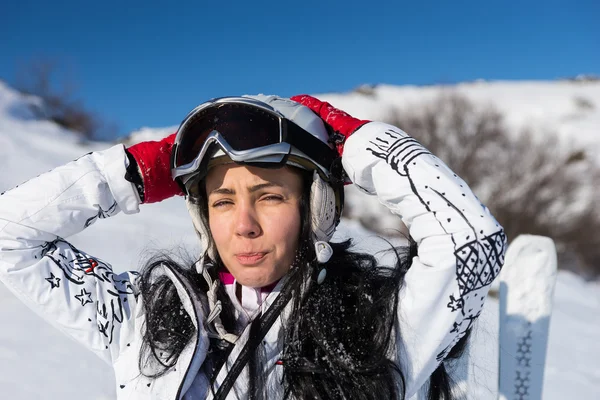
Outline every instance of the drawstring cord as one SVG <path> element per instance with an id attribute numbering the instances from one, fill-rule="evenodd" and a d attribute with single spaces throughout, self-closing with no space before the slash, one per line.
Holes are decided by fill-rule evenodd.
<path id="1" fill-rule="evenodd" d="M 223 340 L 233 344 L 237 341 L 238 337 L 237 335 L 227 332 L 222 323 L 220 318 L 220 314 L 222 310 L 222 303 L 217 297 L 217 291 L 219 283 L 217 280 L 213 280 L 204 266 L 204 258 L 201 258 L 196 264 L 196 271 L 203 276 L 208 285 L 208 289 L 207 294 L 209 306 L 209 314 L 206 320 L 207 335 L 211 338 L 215 338 Z"/>

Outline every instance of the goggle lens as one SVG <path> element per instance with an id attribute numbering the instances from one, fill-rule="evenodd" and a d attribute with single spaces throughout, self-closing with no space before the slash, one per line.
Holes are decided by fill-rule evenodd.
<path id="1" fill-rule="evenodd" d="M 239 151 L 280 143 L 282 139 L 281 134 L 280 120 L 274 115 L 255 107 L 242 104 L 230 103 L 216 105 L 200 111 L 191 117 L 185 127 L 185 131 L 179 142 L 175 160 L 176 167 L 188 164 L 198 156 L 209 134 L 215 130 L 221 135 L 234 150 Z"/>

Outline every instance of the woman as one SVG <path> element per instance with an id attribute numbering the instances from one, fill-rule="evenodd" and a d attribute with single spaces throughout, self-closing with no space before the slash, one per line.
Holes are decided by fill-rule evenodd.
<path id="1" fill-rule="evenodd" d="M 22 300 L 115 367 L 118 399 L 290 398 L 351 399 L 407 398 L 426 391 L 430 399 L 451 398 L 450 381 L 444 364 L 457 353 L 480 312 L 489 286 L 501 268 L 505 249 L 504 231 L 461 179 L 401 129 L 382 123 L 358 120 L 306 94 L 288 99 L 262 95 L 216 99 L 200 105 L 185 118 L 177 133 L 157 142 L 144 142 L 125 149 L 122 145 L 90 154 L 0 195 L 0 275 L 4 283 Z M 140 204 L 160 201 L 183 193 L 205 254 L 190 267 L 165 258 L 152 261 L 139 273 L 114 274 L 109 265 L 73 247 L 65 240 L 98 220 L 120 212 L 137 213 Z M 397 251 L 398 261 L 394 267 L 380 267 L 373 256 L 351 252 L 349 243 L 329 243 L 343 211 L 343 184 L 351 182 L 369 195 L 374 195 L 409 227 L 411 246 Z"/>

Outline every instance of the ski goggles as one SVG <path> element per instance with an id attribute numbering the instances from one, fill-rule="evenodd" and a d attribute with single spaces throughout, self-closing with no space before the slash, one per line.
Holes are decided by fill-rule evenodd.
<path id="1" fill-rule="evenodd" d="M 209 161 L 220 148 L 234 163 L 249 164 L 265 167 L 279 167 L 289 162 L 306 169 L 317 170 L 324 179 L 329 181 L 343 171 L 337 152 L 325 143 L 265 104 L 250 98 L 236 97 L 214 99 L 193 109 L 181 124 L 175 139 L 171 157 L 172 176 L 188 194 L 193 186 L 207 174 Z"/>

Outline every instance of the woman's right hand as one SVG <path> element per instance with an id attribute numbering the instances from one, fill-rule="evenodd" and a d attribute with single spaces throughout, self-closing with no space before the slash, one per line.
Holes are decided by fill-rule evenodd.
<path id="1" fill-rule="evenodd" d="M 176 132 L 159 141 L 149 141 L 138 143 L 126 149 L 132 155 L 136 162 L 143 184 L 143 199 L 142 203 L 153 203 L 161 201 L 176 195 L 184 195 L 178 184 L 172 179 L 170 163 L 171 153 L 176 134 Z"/>

